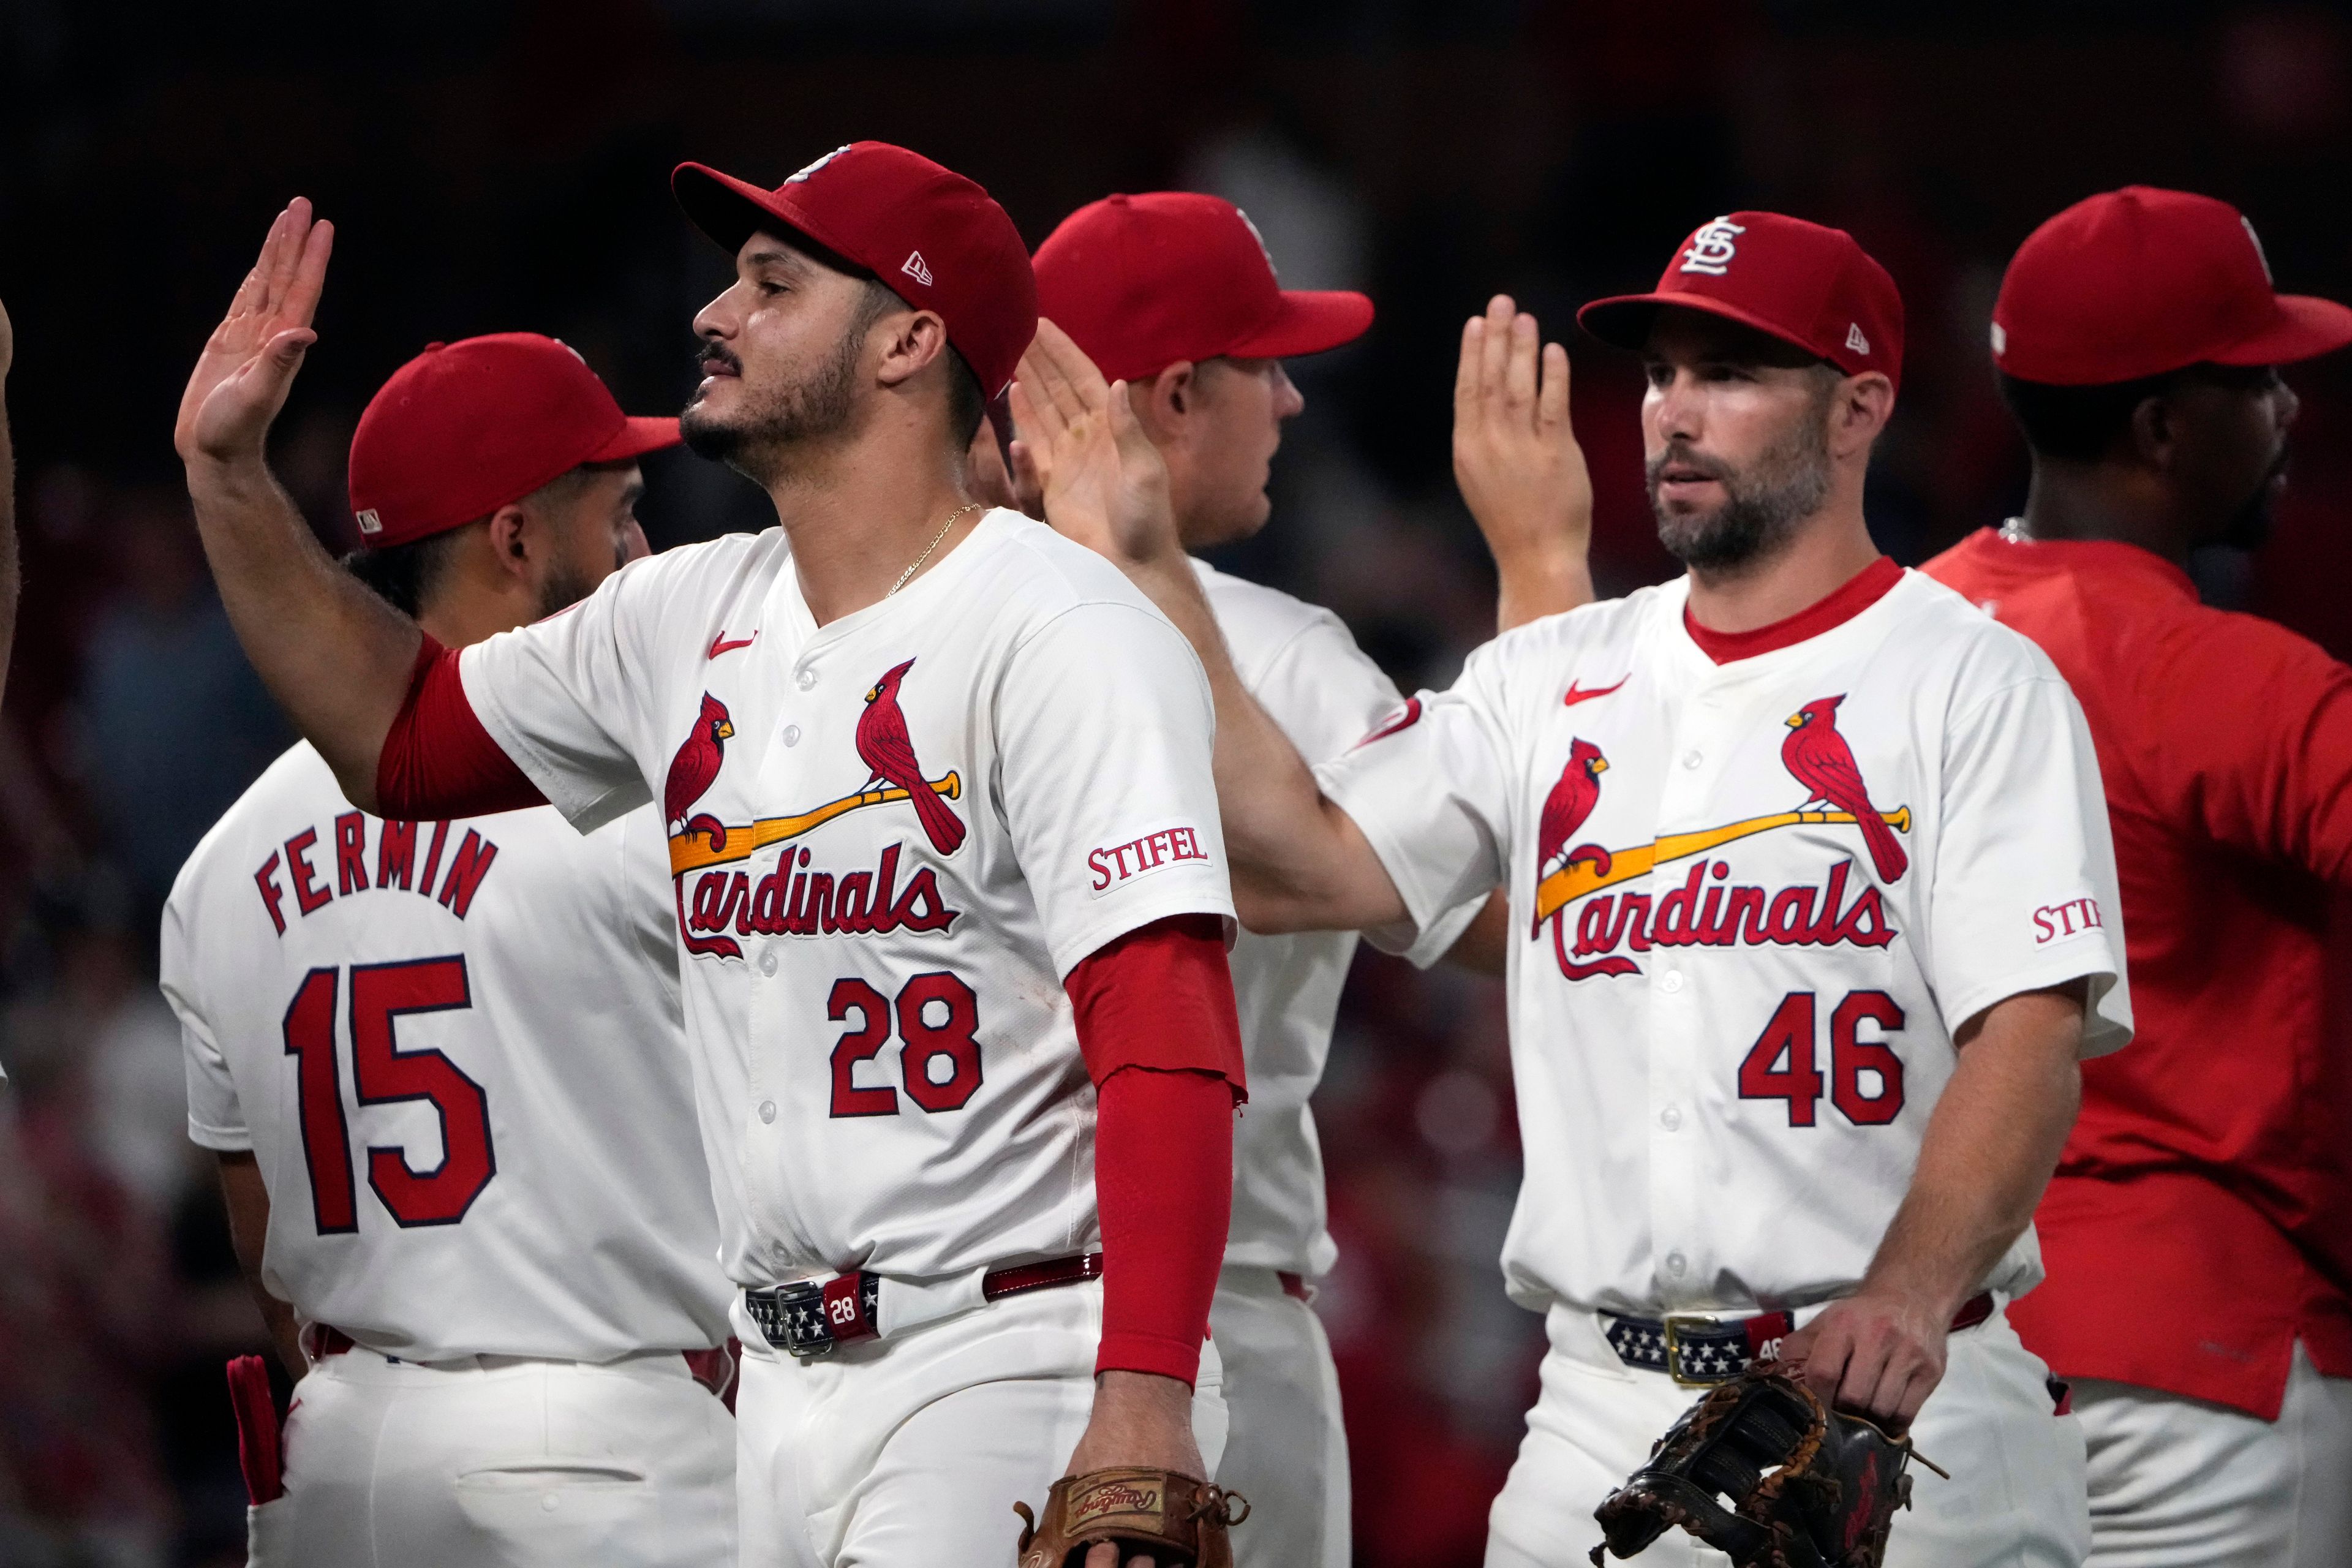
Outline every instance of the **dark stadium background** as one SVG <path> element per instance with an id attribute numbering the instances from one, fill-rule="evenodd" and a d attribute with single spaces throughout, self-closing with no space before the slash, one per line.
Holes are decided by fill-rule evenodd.
<path id="1" fill-rule="evenodd" d="M 1738 205 L 1767 205 L 1849 228 L 1895 272 L 1910 309 L 1904 395 L 1872 480 L 1871 514 L 1884 549 L 1913 563 L 2015 505 L 2023 467 L 1987 367 L 1986 316 L 2005 256 L 2039 219 L 2090 191 L 2140 180 L 2219 194 L 2251 214 L 2284 288 L 2352 297 L 2352 27 L 2336 9 L 2293 5 L 1601 3 L 1082 0 L 412 0 L 392 5 L 0 0 L 0 283 L 20 344 L 8 399 L 17 437 L 26 603 L 0 742 L 0 1563 L 135 1565 L 240 1562 L 243 1517 L 220 1362 L 261 1340 L 228 1254 L 205 1160 L 184 1142 L 176 1033 L 152 990 L 153 917 L 181 856 L 286 737 L 227 636 L 197 552 L 168 437 L 184 374 L 278 205 L 307 193 L 341 231 L 320 334 L 280 431 L 279 468 L 322 535 L 348 542 L 341 456 L 365 395 L 427 340 L 532 328 L 572 342 L 638 412 L 672 410 L 692 384 L 688 320 L 727 268 L 671 207 L 667 171 L 689 156 L 770 184 L 842 141 L 898 140 L 982 180 L 1034 243 L 1072 206 L 1114 189 L 1213 188 L 1252 212 L 1290 285 L 1367 289 L 1380 317 L 1360 345 L 1292 368 L 1310 404 L 1277 462 L 1274 524 L 1233 563 L 1338 608 L 1402 684 L 1444 683 L 1490 626 L 1492 577 L 1446 470 L 1450 363 L 1460 321 L 1496 288 L 1515 291 L 1559 335 L 1582 299 L 1649 282 L 1689 227 Z M 1471 1563 L 1533 1384 L 1538 1322 L 1504 1301 L 1495 1259 L 1518 1171 L 1498 993 L 1484 981 L 1360 960 L 1321 1102 L 1342 1263 L 1321 1300 L 1343 1372 L 1355 1449 L 1360 1563 L 1388 1568 Z M 2208 596 L 2273 615 L 2352 655 L 2352 355 L 2291 374 L 2305 400 L 2295 481 L 2269 549 L 2197 563 Z M 1600 492 L 1593 553 L 1603 593 L 1664 575 L 1641 498 L 1632 367 L 1575 342 L 1577 416 Z M 653 459 L 643 518 L 658 545 L 766 524 L 764 499 L 724 471 L 679 453 Z"/>

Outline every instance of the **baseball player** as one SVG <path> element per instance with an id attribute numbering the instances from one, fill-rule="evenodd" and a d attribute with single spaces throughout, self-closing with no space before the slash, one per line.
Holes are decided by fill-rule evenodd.
<path id="1" fill-rule="evenodd" d="M 2080 1056 L 2115 1049 L 2129 1034 L 2105 816 L 2083 717 L 2048 658 L 1945 590 L 1878 557 L 1864 524 L 1862 479 L 1900 374 L 1901 304 L 1890 278 L 1843 233 L 1768 213 L 1735 213 L 1694 232 L 1652 292 L 1588 305 L 1587 329 L 1642 353 L 1649 378 L 1643 433 L 1662 538 L 1690 567 L 1683 580 L 1520 627 L 1475 654 L 1452 691 L 1419 695 L 1344 757 L 1311 771 L 1242 687 L 1147 486 L 1082 486 L 1066 521 L 1122 560 L 1201 650 L 1219 702 L 1218 772 L 1240 910 L 1252 930 L 1427 931 L 1468 891 L 1504 880 L 1510 895 L 1512 1045 L 1528 1173 L 1503 1260 L 1514 1299 L 1546 1313 L 1551 1347 L 1520 1457 L 1493 1511 L 1490 1563 L 1565 1563 L 1599 1538 L 1592 1511 L 1701 1386 L 1773 1355 L 1801 1362 L 1817 1388 L 1915 1436 L 1953 1479 L 1924 1476 L 1888 1561 L 1915 1564 L 2074 1563 L 2086 1549 L 2081 1441 L 2002 1310 L 2041 1273 L 2029 1218 L 2074 1115 Z M 1045 328 L 1022 381 L 1081 470 L 1142 472 L 1151 456 L 1083 359 Z"/>
<path id="2" fill-rule="evenodd" d="M 657 800 L 681 947 L 687 1027 L 745 1363 L 738 1407 L 741 1544 L 745 1563 L 1000 1564 L 1016 1539 L 1012 1502 L 1042 1503 L 1054 1477 L 1129 1466 L 1209 1477 L 1223 1436 L 1205 1323 L 1229 1217 L 1232 1115 L 1244 1074 L 1223 941 L 1231 906 L 1211 773 L 1211 699 L 1180 637 L 1117 571 L 1036 522 L 975 504 L 963 490 L 969 438 L 1034 331 L 1034 280 L 1017 231 L 980 186 L 902 148 L 865 142 L 831 152 L 772 191 L 689 163 L 673 182 L 688 216 L 735 256 L 736 279 L 696 318 L 705 376 L 681 422 L 688 442 L 763 485 L 782 525 L 634 563 L 567 613 L 453 653 L 329 569 L 268 484 L 261 440 L 305 348 L 331 238 L 299 201 L 276 224 L 258 268 L 192 379 L 179 434 L 201 526 L 230 611 L 263 677 L 359 800 L 394 816 L 441 816 L 546 798 L 585 829 Z"/>
<path id="3" fill-rule="evenodd" d="M 648 807 L 582 837 L 549 808 L 406 821 L 354 809 L 313 747 L 298 742 L 224 816 L 183 868 L 163 915 L 161 983 L 184 1029 L 191 1137 L 217 1152 L 237 1252 L 297 1386 L 281 1480 L 250 1468 L 254 1563 L 719 1565 L 734 1556 L 733 1421 L 689 1365 L 724 1360 L 730 1300 L 688 1068 L 660 822 Z M 574 603 L 646 545 L 634 515 L 640 455 L 677 444 L 676 420 L 627 418 L 578 354 L 554 340 L 519 332 L 432 347 L 393 376 L 362 414 L 350 456 L 357 577 L 449 646 L 467 646 Z M 249 1393 L 237 1408 L 248 1447 L 277 1442 L 275 1415 Z"/>
<path id="4" fill-rule="evenodd" d="M 2258 542 L 2297 406 L 2274 368 L 2352 344 L 2352 309 L 2314 298 L 2277 295 L 2252 227 L 2222 201 L 2137 186 L 2089 197 L 2029 237 L 2008 268 L 1993 314 L 1992 358 L 2033 460 L 2024 514 L 1970 538 L 1925 568 L 2043 647 L 2084 705 L 2113 819 L 2140 1032 L 2133 1050 L 2085 1069 L 2083 1111 L 2037 1216 L 2051 1277 L 2015 1313 L 2020 1333 L 2069 1381 L 2088 1445 L 2093 1563 L 2116 1568 L 2318 1568 L 2352 1555 L 2352 1068 L 2325 1037 L 2326 894 L 2352 887 L 2352 670 L 2277 625 L 2201 606 L 2182 567 L 2196 545 Z"/>
<path id="5" fill-rule="evenodd" d="M 1283 290 L 1255 226 L 1232 204 L 1209 195 L 1166 192 L 1108 196 L 1068 216 L 1034 256 L 1041 314 L 1066 331 L 1107 375 L 1122 379 L 1139 424 L 1164 459 L 1177 533 L 1188 552 L 1253 536 L 1268 520 L 1267 473 L 1284 423 L 1305 407 L 1281 361 L 1340 346 L 1370 325 L 1372 303 L 1360 293 Z M 1320 1152 L 1308 1100 L 1320 1079 L 1356 932 L 1240 936 L 1230 956 L 1253 1099 L 1234 1137 L 1234 1216 L 1211 1320 L 1221 1357 L 1232 1432 L 1217 1479 L 1253 1501 L 1251 1526 L 1234 1537 L 1242 1565 L 1350 1563 L 1349 1462 L 1331 1352 L 1307 1300 L 1337 1256 L 1328 1230 Z M 1305 756 L 1336 757 L 1402 701 L 1331 612 L 1193 561 L 1193 565 L 1242 681 Z M 1559 348 L 1546 390 L 1558 407 L 1547 441 L 1538 441 L 1531 407 L 1514 424 L 1501 411 L 1503 384 L 1525 378 L 1532 405 L 1538 356 L 1536 323 L 1499 298 L 1465 339 L 1465 484 L 1488 516 L 1513 517 L 1530 504 L 1510 488 L 1533 463 L 1582 468 L 1565 422 L 1565 354 Z M 1528 486 L 1534 504 L 1572 516 L 1513 534 L 1570 545 L 1589 512 L 1573 486 Z M 1459 933 L 1486 900 L 1471 899 L 1438 923 Z M 1492 421 L 1478 393 L 1490 381 L 1498 394 Z M 1515 563 L 1514 582 L 1541 570 L 1531 559 Z M 1546 553 L 1581 568 L 1580 548 Z"/>

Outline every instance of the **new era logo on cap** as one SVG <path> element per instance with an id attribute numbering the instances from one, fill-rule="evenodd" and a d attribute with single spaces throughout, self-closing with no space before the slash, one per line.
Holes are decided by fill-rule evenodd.
<path id="1" fill-rule="evenodd" d="M 1866 355 L 1871 353 L 1870 342 L 1858 323 L 1850 323 L 1844 342 L 1849 350 L 1859 354 Z"/>
<path id="2" fill-rule="evenodd" d="M 911 251 L 899 270 L 922 285 L 929 286 L 934 282 L 933 274 L 922 257 L 919 250 Z"/>
<path id="3" fill-rule="evenodd" d="M 372 508 L 359 510 L 355 516 L 356 524 L 362 534 L 373 536 L 382 532 L 383 525 L 378 511 Z"/>
<path id="4" fill-rule="evenodd" d="M 1728 216 L 1720 216 L 1695 232 L 1688 248 L 1684 251 L 1683 272 L 1722 277 L 1736 256 L 1735 237 L 1746 232 L 1745 226 L 1730 223 Z"/>

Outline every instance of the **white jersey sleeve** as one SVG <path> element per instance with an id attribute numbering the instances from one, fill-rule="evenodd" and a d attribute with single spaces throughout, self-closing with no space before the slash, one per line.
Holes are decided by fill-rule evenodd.
<path id="1" fill-rule="evenodd" d="M 1323 791 L 1355 821 L 1389 873 L 1408 910 L 1408 928 L 1367 932 L 1375 944 L 1425 966 L 1439 959 L 1504 877 L 1511 857 L 1509 803 L 1515 782 L 1507 761 L 1511 752 L 1489 685 L 1502 674 L 1492 643 L 1474 656 L 1454 687 L 1444 693 L 1423 692 L 1396 710 L 1354 747 L 1316 768 Z"/>
<path id="2" fill-rule="evenodd" d="M 1198 804 L 1213 798 L 1213 709 L 1205 679 L 1189 646 L 1164 618 L 1139 605 L 1094 600 L 1055 616 L 1015 649 L 998 689 L 997 742 L 1003 809 L 1056 969 L 1065 977 L 1086 956 L 1122 934 L 1170 915 L 1211 912 L 1231 921 L 1232 906 L 1219 823 Z"/>
<path id="3" fill-rule="evenodd" d="M 2080 705 L 2054 668 L 2002 688 L 1956 711 L 1948 729 L 1940 850 L 1930 908 L 1930 970 L 1942 1011 L 1954 1028 L 2011 995 L 2086 977 L 2091 984 L 2081 1051 L 2086 1058 L 2119 1049 L 2131 1037 L 2128 991 L 2117 984 L 2124 962 L 2115 858 L 2095 753 Z"/>
<path id="4" fill-rule="evenodd" d="M 194 983 L 184 957 L 187 940 L 182 914 L 176 906 L 167 906 L 162 938 L 163 990 L 181 1022 L 189 1109 L 188 1119 L 190 1139 L 201 1147 L 222 1152 L 250 1152 L 254 1142 L 227 1062 L 203 1019 L 207 1010 L 201 999 L 191 994 Z"/>
<path id="5" fill-rule="evenodd" d="M 460 656 L 459 668 L 468 703 L 491 736 L 556 808 L 582 832 L 592 831 L 649 799 L 637 746 L 653 726 L 649 649 L 643 634 L 647 618 L 658 616 L 665 577 L 673 574 L 678 552 L 635 562 L 607 578 L 589 597 L 551 617 L 470 646 Z"/>

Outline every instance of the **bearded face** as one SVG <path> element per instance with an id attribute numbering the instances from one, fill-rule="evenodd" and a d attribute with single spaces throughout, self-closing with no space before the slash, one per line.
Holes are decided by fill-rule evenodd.
<path id="1" fill-rule="evenodd" d="M 870 328 L 899 301 L 883 286 L 824 264 L 788 240 L 761 232 L 746 241 L 738 257 L 738 280 L 697 316 L 697 363 L 704 376 L 679 421 L 685 442 L 700 456 L 726 463 L 764 485 L 790 468 L 793 453 L 842 433 L 855 421 Z"/>
<path id="2" fill-rule="evenodd" d="M 763 482 L 774 465 L 767 458 L 796 446 L 839 433 L 850 422 L 866 324 L 859 321 L 854 331 L 844 331 L 827 351 L 809 359 L 767 365 L 757 377 L 747 374 L 743 359 L 724 343 L 706 343 L 698 352 L 698 362 L 708 376 L 714 363 L 738 380 L 737 393 L 722 409 L 699 392 L 680 416 L 680 431 L 687 445 L 699 456 L 726 463 Z"/>
<path id="3" fill-rule="evenodd" d="M 1664 547 L 1689 567 L 1707 572 L 1733 572 L 1778 553 L 1801 521 L 1826 503 L 1832 481 L 1826 428 L 1829 388 L 1770 443 L 1746 461 L 1736 463 L 1677 437 L 1646 461 L 1645 485 Z"/>

